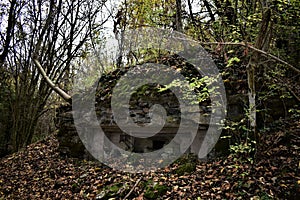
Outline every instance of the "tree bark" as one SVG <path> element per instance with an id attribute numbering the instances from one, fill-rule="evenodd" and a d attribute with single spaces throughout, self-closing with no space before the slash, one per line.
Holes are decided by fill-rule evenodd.
<path id="1" fill-rule="evenodd" d="M 181 32 L 183 31 L 182 16 L 182 1 L 180 0 L 176 0 L 176 21 L 175 26 L 176 24 L 176 29 L 174 30 Z"/>

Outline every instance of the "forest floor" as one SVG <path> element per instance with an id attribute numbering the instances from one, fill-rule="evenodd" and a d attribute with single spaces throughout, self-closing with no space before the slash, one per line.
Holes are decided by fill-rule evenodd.
<path id="1" fill-rule="evenodd" d="M 0 199 L 102 199 L 148 199 L 265 199 L 300 199 L 300 119 L 287 122 L 281 122 L 277 128 L 264 134 L 260 147 L 254 160 L 243 159 L 244 156 L 231 155 L 227 157 L 204 161 L 189 161 L 189 157 L 184 157 L 166 168 L 153 172 L 141 174 L 133 174 L 115 171 L 99 163 L 90 161 L 81 161 L 70 158 L 63 158 L 59 156 L 57 139 L 54 134 L 41 141 L 30 145 L 25 149 L 19 152 L 5 157 L 0 160 Z"/>

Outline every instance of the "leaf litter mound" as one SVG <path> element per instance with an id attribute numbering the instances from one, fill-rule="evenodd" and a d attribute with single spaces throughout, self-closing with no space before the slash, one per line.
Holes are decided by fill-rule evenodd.
<path id="1" fill-rule="evenodd" d="M 299 173 L 300 167 L 299 159 L 300 151 L 300 119 L 286 122 L 278 122 L 277 129 L 263 134 L 260 147 L 253 163 L 245 158 L 233 155 L 206 161 L 198 161 L 194 156 L 186 155 L 179 159 L 171 165 L 158 171 L 141 174 L 133 174 L 116 171 L 100 163 L 91 161 L 79 160 L 72 158 L 60 157 L 58 150 L 58 142 L 54 134 L 36 143 L 30 145 L 21 151 L 1 159 L 0 170 L 0 199 L 125 199 L 171 199 L 289 199 L 300 199 L 300 177 Z"/>

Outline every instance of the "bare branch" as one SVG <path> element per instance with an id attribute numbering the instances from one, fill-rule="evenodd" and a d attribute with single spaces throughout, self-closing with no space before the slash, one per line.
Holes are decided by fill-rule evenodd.
<path id="1" fill-rule="evenodd" d="M 53 83 L 46 74 L 46 73 L 41 65 L 38 60 L 34 59 L 33 60 L 34 62 L 41 74 L 46 81 L 49 86 L 58 94 L 65 100 L 68 102 L 70 102 L 71 98 L 71 96 L 65 92 L 60 88 Z"/>
<path id="2" fill-rule="evenodd" d="M 227 45 L 238 46 L 242 46 L 250 49 L 259 53 L 276 61 L 284 65 L 285 65 L 291 69 L 298 73 L 300 73 L 300 69 L 297 68 L 283 60 L 273 55 L 262 50 L 258 49 L 253 46 L 248 44 L 248 43 L 241 42 L 237 43 L 231 42 L 200 42 L 201 45 Z"/>
<path id="3" fill-rule="evenodd" d="M 142 179 L 142 178 L 143 177 L 139 178 L 129 192 L 123 199 L 124 200 L 126 200 L 130 195 L 133 191 L 134 189 L 139 183 Z"/>

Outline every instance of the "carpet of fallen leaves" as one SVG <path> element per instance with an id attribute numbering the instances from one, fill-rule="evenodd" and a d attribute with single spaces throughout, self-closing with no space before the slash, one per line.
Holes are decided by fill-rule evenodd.
<path id="1" fill-rule="evenodd" d="M 81 161 L 70 158 L 61 158 L 57 150 L 58 143 L 54 134 L 39 142 L 30 145 L 24 150 L 1 159 L 0 170 L 0 199 L 105 199 L 103 191 L 108 188 L 114 188 L 115 196 L 108 197 L 114 199 L 122 199 L 127 196 L 127 199 L 145 199 L 149 198 L 162 199 L 290 199 L 300 199 L 300 176 L 299 172 L 300 138 L 300 120 L 292 122 L 279 124 L 282 128 L 274 132 L 266 133 L 261 142 L 261 146 L 253 163 L 231 156 L 208 161 L 197 161 L 195 171 L 181 175 L 175 172 L 180 166 L 180 162 L 176 162 L 170 166 L 160 170 L 143 174 L 132 174 L 115 171 L 99 163 L 90 161 Z M 149 192 L 149 182 L 153 185 L 164 186 L 161 190 L 157 187 Z"/>

